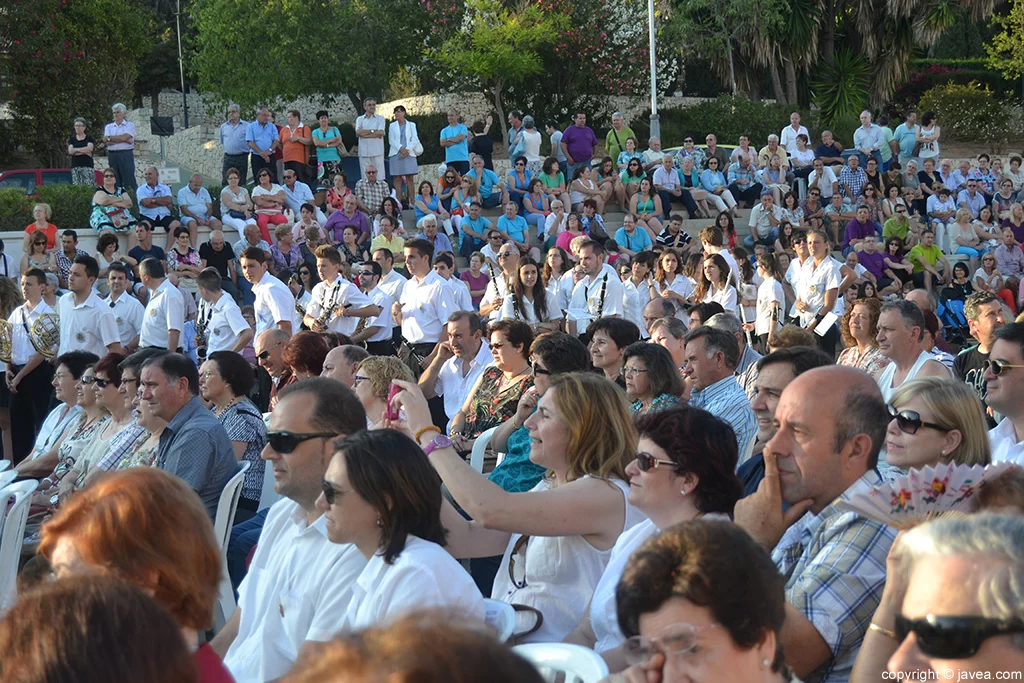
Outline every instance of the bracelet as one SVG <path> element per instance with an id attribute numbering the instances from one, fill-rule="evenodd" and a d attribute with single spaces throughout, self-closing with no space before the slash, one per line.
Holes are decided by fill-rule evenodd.
<path id="1" fill-rule="evenodd" d="M 433 432 L 441 435 L 441 430 L 437 426 L 433 425 L 429 425 L 422 428 L 416 432 L 414 436 L 414 440 L 419 444 L 420 439 L 424 433 L 429 432 Z"/>
<path id="2" fill-rule="evenodd" d="M 895 631 L 888 629 L 884 628 L 873 622 L 869 623 L 869 630 L 877 632 L 884 636 L 893 640 L 899 642 L 899 639 Z"/>

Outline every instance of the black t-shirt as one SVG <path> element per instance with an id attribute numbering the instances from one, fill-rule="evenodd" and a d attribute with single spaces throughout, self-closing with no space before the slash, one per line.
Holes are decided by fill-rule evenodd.
<path id="1" fill-rule="evenodd" d="M 92 156 L 86 155 L 73 155 L 71 158 L 71 164 L 72 168 L 80 167 L 87 168 L 93 168 L 94 164 Z M 68 140 L 68 145 L 75 148 L 85 148 L 90 144 L 94 144 L 94 140 L 87 134 L 83 140 L 78 140 L 75 135 L 71 135 Z"/>
<path id="2" fill-rule="evenodd" d="M 219 252 L 214 250 L 208 241 L 199 246 L 199 252 L 200 258 L 206 261 L 207 267 L 212 267 L 217 269 L 222 278 L 229 278 L 229 263 L 234 257 L 232 250 L 225 244 Z"/>
<path id="3" fill-rule="evenodd" d="M 989 355 L 979 351 L 976 345 L 960 352 L 954 362 L 953 368 L 955 376 L 968 385 L 984 403 L 987 391 L 983 366 Z"/>
<path id="4" fill-rule="evenodd" d="M 468 146 L 469 151 L 479 155 L 483 158 L 485 168 L 493 171 L 493 163 L 492 159 L 493 147 L 493 140 L 487 135 L 476 135 Z"/>

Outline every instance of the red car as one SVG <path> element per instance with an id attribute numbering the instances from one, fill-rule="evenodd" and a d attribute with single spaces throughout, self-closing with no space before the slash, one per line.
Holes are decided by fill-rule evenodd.
<path id="1" fill-rule="evenodd" d="M 0 189 L 11 188 L 21 188 L 28 194 L 33 194 L 39 186 L 51 185 L 72 184 L 72 173 L 71 168 L 65 169 L 22 169 L 6 171 L 0 171 Z M 96 169 L 95 174 L 96 186 L 102 185 L 102 171 Z"/>

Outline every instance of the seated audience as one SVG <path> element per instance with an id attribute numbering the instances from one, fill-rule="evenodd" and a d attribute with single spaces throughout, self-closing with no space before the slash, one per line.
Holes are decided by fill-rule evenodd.
<path id="1" fill-rule="evenodd" d="M 678 405 L 683 391 L 683 382 L 670 352 L 660 345 L 644 342 L 636 342 L 627 347 L 622 357 L 623 375 L 626 386 L 626 394 L 633 402 L 629 410 L 635 417 L 659 412 Z"/>
<path id="2" fill-rule="evenodd" d="M 353 388 L 366 413 L 368 429 L 381 429 L 389 389 L 395 380 L 413 381 L 412 373 L 404 362 L 394 356 L 370 356 L 361 361 L 353 373 Z"/>

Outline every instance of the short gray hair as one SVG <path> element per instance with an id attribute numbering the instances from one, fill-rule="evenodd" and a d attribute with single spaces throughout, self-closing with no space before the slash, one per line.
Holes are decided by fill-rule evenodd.
<path id="1" fill-rule="evenodd" d="M 890 311 L 896 311 L 900 316 L 904 325 L 908 328 L 918 326 L 919 332 L 918 341 L 923 340 L 924 332 L 926 331 L 924 315 L 920 308 L 914 303 L 903 299 L 902 299 L 885 304 L 880 311 L 880 315 Z"/>
<path id="2" fill-rule="evenodd" d="M 705 323 L 707 326 L 736 335 L 742 331 L 742 324 L 736 316 L 730 313 L 719 313 L 712 316 Z"/>
<path id="3" fill-rule="evenodd" d="M 979 584 L 977 599 L 983 615 L 990 618 L 1005 619 L 1024 619 L 1024 517 L 979 513 L 965 516 L 940 518 L 913 528 L 902 536 L 895 552 L 909 572 L 914 563 L 926 557 L 981 556 L 988 558 L 989 575 Z M 1024 645 L 1024 638 L 1017 638 L 1017 647 Z"/>
<path id="4" fill-rule="evenodd" d="M 771 134 L 767 137 L 767 141 L 770 142 L 774 141 L 778 142 L 780 138 L 779 137 L 779 136 L 775 134 Z"/>
<path id="5" fill-rule="evenodd" d="M 240 108 L 238 104 L 232 103 L 230 104 L 229 104 L 226 111 L 228 112 L 235 111 L 239 111 L 240 113 Z"/>
<path id="6" fill-rule="evenodd" d="M 726 367 L 733 370 L 738 366 L 740 357 L 739 343 L 734 334 L 710 327 L 706 325 L 702 325 L 691 330 L 687 333 L 685 338 L 686 344 L 698 339 L 704 340 L 706 358 L 711 359 L 717 353 L 722 352 Z"/>
<path id="7" fill-rule="evenodd" d="M 127 106 L 122 103 L 114 103 L 111 108 L 113 112 L 121 111 L 123 113 L 127 113 Z"/>

